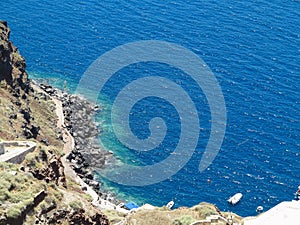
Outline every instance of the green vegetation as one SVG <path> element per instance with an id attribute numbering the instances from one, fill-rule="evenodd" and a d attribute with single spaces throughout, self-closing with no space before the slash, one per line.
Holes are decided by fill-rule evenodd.
<path id="1" fill-rule="evenodd" d="M 19 207 L 10 207 L 7 211 L 7 217 L 10 219 L 16 219 L 21 215 L 21 211 Z"/>
<path id="2" fill-rule="evenodd" d="M 0 88 L 4 88 L 8 85 L 7 84 L 5 80 L 1 80 L 0 83 Z"/>
<path id="3" fill-rule="evenodd" d="M 199 213 L 200 216 L 205 218 L 211 215 L 215 215 L 219 214 L 217 213 L 215 207 L 213 205 L 203 204 L 204 203 L 197 205 L 193 207 L 193 211 L 194 210 Z"/>
<path id="4" fill-rule="evenodd" d="M 63 198 L 63 193 L 59 191 L 54 191 L 53 193 L 55 198 L 59 201 L 61 201 Z"/>
<path id="5" fill-rule="evenodd" d="M 79 209 L 83 207 L 82 203 L 76 200 L 69 203 L 69 204 L 71 208 L 75 210 Z"/>
<path id="6" fill-rule="evenodd" d="M 10 51 L 10 60 L 5 62 L 10 64 L 12 71 L 8 70 L 9 76 L 4 78 L 9 81 L 13 78 L 14 87 L 10 87 L 5 80 L 0 80 L 0 136 L 2 140 L 9 141 L 28 140 L 36 142 L 37 146 L 34 152 L 27 155 L 24 161 L 20 165 L 16 165 L 8 163 L 0 163 L 0 224 L 18 224 L 22 223 L 27 224 L 36 224 L 37 220 L 46 225 L 45 218 L 50 219 L 54 211 L 62 211 L 68 213 L 71 208 L 77 209 L 83 207 L 86 211 L 84 216 L 93 217 L 100 212 L 88 202 L 91 198 L 82 191 L 80 186 L 73 181 L 69 182 L 69 177 L 63 175 L 63 168 L 60 158 L 64 153 L 61 131 L 57 126 L 57 116 L 55 112 L 56 106 L 51 97 L 40 92 L 39 88 L 33 85 L 27 87 L 27 75 L 25 72 L 25 62 L 23 57 L 16 52 L 11 42 L 7 40 L 7 34 L 2 35 L 1 30 L 6 32 L 1 25 L 0 34 L 2 40 L 0 41 L 3 48 Z M 69 218 L 64 215 L 57 224 L 70 224 Z M 65 179 L 71 185 L 65 188 Z M 6 60 L 5 58 L 0 61 Z"/>
<path id="7" fill-rule="evenodd" d="M 25 163 L 30 167 L 37 167 L 37 163 L 39 162 L 38 154 L 35 153 L 37 152 L 30 152 L 32 153 L 28 153 L 25 157 Z"/>
<path id="8" fill-rule="evenodd" d="M 8 218 L 17 218 L 26 207 L 33 204 L 34 196 L 46 188 L 44 183 L 33 178 L 32 174 L 20 171 L 19 172 L 18 166 L 13 164 L 7 163 L 0 163 L 0 202 L 1 200 L 0 209 L 0 216 L 5 212 Z M 5 207 L 8 205 L 10 207 Z"/>
<path id="9" fill-rule="evenodd" d="M 124 219 L 126 216 L 126 214 L 119 212 L 115 210 L 104 210 L 103 212 L 107 217 L 112 224 L 115 224 L 123 220 L 124 220 Z"/>
<path id="10" fill-rule="evenodd" d="M 173 224 L 176 225 L 189 225 L 196 220 L 194 219 L 190 216 L 188 215 L 184 215 L 186 216 L 183 216 L 179 219 L 174 220 Z"/>
<path id="11" fill-rule="evenodd" d="M 91 202 L 93 201 L 93 199 L 91 195 L 87 194 L 85 194 L 86 199 Z"/>
<path id="12" fill-rule="evenodd" d="M 167 209 L 166 207 L 156 208 L 152 210 L 144 210 L 142 209 L 137 211 L 136 213 L 129 216 L 125 225 L 132 225 L 136 224 L 151 225 L 157 224 L 170 225 L 189 225 L 194 222 L 199 220 L 203 220 L 207 218 L 207 217 L 211 215 L 215 215 L 219 214 L 217 209 L 214 205 L 207 203 L 201 203 L 191 208 L 183 207 L 177 209 L 171 210 Z M 117 221 L 117 219 L 121 219 L 121 217 L 116 217 L 116 215 L 111 212 L 107 211 L 103 212 L 106 214 L 111 222 Z M 234 214 L 234 218 L 235 218 L 234 222 L 239 223 L 242 218 Z M 222 217 L 226 218 L 229 216 L 225 212 Z"/>

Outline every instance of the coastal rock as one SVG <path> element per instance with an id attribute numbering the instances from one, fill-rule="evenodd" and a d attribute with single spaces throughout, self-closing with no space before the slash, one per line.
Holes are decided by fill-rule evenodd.
<path id="1" fill-rule="evenodd" d="M 11 119 L 15 119 L 13 120 L 17 119 L 17 114 L 15 113 L 13 113 L 9 115 L 10 120 Z"/>
<path id="2" fill-rule="evenodd" d="M 100 183 L 96 181 L 92 181 L 88 184 L 94 189 L 99 189 L 100 187 Z"/>
<path id="3" fill-rule="evenodd" d="M 30 107 L 31 101 L 28 97 L 31 93 L 34 97 L 34 92 L 30 84 L 26 70 L 26 63 L 24 57 L 20 54 L 18 50 L 14 45 L 9 39 L 10 34 L 10 30 L 6 22 L 0 20 L 0 87 L 4 89 L 2 90 L 11 93 L 5 97 L 10 96 L 10 101 L 14 104 L 10 109 L 11 111 L 9 117 L 9 125 L 15 129 L 16 122 L 21 122 L 21 129 L 13 136 L 18 137 L 23 136 L 28 139 L 32 138 L 36 139 L 39 133 L 40 128 L 37 124 L 33 124 L 34 118 L 31 114 L 31 110 Z M 17 120 L 18 115 L 24 118 L 24 120 L 12 121 L 13 120 Z"/>
<path id="4" fill-rule="evenodd" d="M 64 167 L 61 160 L 61 152 L 63 145 L 63 141 L 55 138 L 63 133 L 61 131 L 56 133 L 57 120 L 54 110 L 53 103 L 44 102 L 50 99 L 50 95 L 54 96 L 59 95 L 60 98 L 66 98 L 65 102 L 71 100 L 76 103 L 78 98 L 61 92 L 50 86 L 44 86 L 45 92 L 40 92 L 39 88 L 32 89 L 25 70 L 26 66 L 25 60 L 19 53 L 16 47 L 8 40 L 10 32 L 6 22 L 0 21 L 0 94 L 1 116 L 2 128 L 0 132 L 1 138 L 9 139 L 20 138 L 22 141 L 24 138 L 35 139 L 38 146 L 34 151 L 28 154 L 20 166 L 15 165 L 15 167 L 7 176 L 3 176 L 1 182 L 5 183 L 3 191 L 6 197 L 1 199 L 0 204 L 0 225 L 43 224 L 93 224 L 108 225 L 109 221 L 94 205 L 90 204 L 90 200 L 80 190 L 80 186 L 75 183 L 66 184 L 66 178 L 64 172 Z M 91 170 L 87 168 L 88 164 L 78 150 L 74 156 L 74 160 L 78 161 L 78 165 L 83 175 L 90 173 L 91 175 Z M 70 106 L 66 121 L 72 121 L 72 112 L 75 108 Z M 87 138 L 86 131 L 79 129 L 79 133 L 82 139 Z M 0 169 L 1 174 L 12 166 L 4 164 Z M 84 114 L 89 111 L 81 110 L 83 111 L 78 117 L 84 119 L 89 118 Z M 26 176 L 21 176 L 15 179 L 11 179 L 11 176 L 15 176 L 20 173 L 26 173 Z M 86 179 L 92 182 L 93 188 L 97 188 L 99 184 L 90 179 Z M 69 122 L 69 128 L 73 133 L 73 123 Z M 82 140 L 83 145 L 88 142 Z M 31 195 L 34 191 L 37 195 Z M 85 104 L 80 103 L 82 107 Z M 80 149 L 85 146 L 81 145 Z"/>
<path id="5" fill-rule="evenodd" d="M 20 113 L 23 114 L 24 119 L 29 123 L 31 118 L 30 113 L 30 109 L 25 110 L 27 109 L 22 109 L 21 108 Z"/>
<path id="6" fill-rule="evenodd" d="M 69 132 L 73 137 L 75 142 L 74 150 L 65 158 L 72 163 L 72 168 L 83 181 L 94 189 L 98 195 L 109 199 L 113 202 L 119 202 L 114 196 L 113 194 L 104 192 L 100 190 L 101 186 L 101 182 L 95 181 L 94 171 L 102 168 L 106 163 L 106 161 L 110 160 L 113 155 L 111 152 L 104 151 L 99 145 L 95 144 L 100 131 L 92 116 L 95 111 L 99 111 L 99 107 L 78 96 L 65 93 L 47 84 L 40 84 L 40 87 L 49 94 L 62 101 L 65 128 L 67 128 Z"/>
<path id="7" fill-rule="evenodd" d="M 5 21 L 0 21 L 0 79 L 1 85 L 3 81 L 5 85 L 10 87 L 11 89 L 16 91 L 15 94 L 19 88 L 27 93 L 28 93 L 30 87 L 28 79 L 28 75 L 25 70 L 26 69 L 26 65 L 24 57 L 20 55 L 19 51 L 9 39 L 10 34 L 10 30 Z"/>
<path id="8" fill-rule="evenodd" d="M 66 187 L 66 180 L 64 172 L 64 168 L 62 164 L 61 159 L 56 156 L 49 160 L 47 167 L 41 168 L 33 168 L 35 169 L 29 168 L 29 172 L 31 172 L 35 178 L 39 179 L 40 180 L 44 180 L 48 183 L 51 182 L 55 182 L 57 186 L 58 185 L 63 185 L 61 186 Z"/>
<path id="9" fill-rule="evenodd" d="M 109 225 L 109 221 L 108 220 L 103 214 L 95 213 L 95 214 L 91 216 L 87 216 L 85 210 L 83 209 L 79 209 L 72 212 L 71 212 L 67 210 L 62 210 L 55 212 L 51 218 L 49 218 L 49 224 L 60 224 L 63 220 L 67 220 L 69 225 L 76 225 L 80 224 L 89 225 Z"/>
<path id="10" fill-rule="evenodd" d="M 23 124 L 23 135 L 28 139 L 33 138 L 37 138 L 38 132 L 39 134 L 40 127 L 36 125 L 29 125 L 27 122 L 24 126 Z"/>

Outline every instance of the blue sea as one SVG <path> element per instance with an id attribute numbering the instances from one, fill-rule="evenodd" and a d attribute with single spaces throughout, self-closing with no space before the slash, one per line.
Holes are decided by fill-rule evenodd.
<path id="1" fill-rule="evenodd" d="M 188 75 L 178 69 L 159 63 L 140 63 L 129 66 L 117 72 L 109 81 L 98 99 L 103 111 L 96 118 L 103 131 L 99 136 L 106 148 L 113 151 L 120 161 L 150 165 L 161 161 L 171 154 L 179 140 L 180 118 L 174 107 L 163 99 L 152 97 L 140 101 L 133 107 L 130 119 L 132 131 L 137 137 L 144 139 L 150 135 L 148 125 L 151 118 L 159 116 L 164 119 L 168 130 L 165 139 L 159 147 L 149 152 L 136 152 L 129 149 L 119 141 L 113 133 L 110 115 L 111 106 L 119 91 L 129 83 L 140 78 L 150 76 L 162 76 L 171 80 L 185 89 L 193 101 L 199 114 L 200 128 L 199 140 L 196 149 L 188 163 L 176 174 L 161 182 L 143 187 L 133 187 L 105 181 L 105 187 L 125 200 L 133 200 L 140 204 L 148 203 L 160 206 L 174 199 L 176 207 L 191 206 L 204 201 L 215 204 L 223 211 L 232 211 L 243 216 L 255 215 L 256 207 L 261 205 L 267 210 L 280 202 L 294 199 L 293 195 L 300 183 L 300 49 L 300 2 L 296 0 L 252 1 L 241 0 L 233 1 L 168 0 L 164 1 L 153 0 L 101 1 L 91 0 L 81 1 L 35 0 L 17 1 L 8 0 L 0 2 L 0 19 L 8 21 L 11 31 L 11 38 L 27 61 L 27 69 L 31 78 L 45 81 L 62 88 L 65 80 L 70 92 L 74 92 L 84 72 L 99 56 L 120 45 L 143 40 L 156 40 L 174 43 L 192 51 L 208 65 L 221 87 L 226 105 L 227 120 L 225 137 L 218 155 L 210 166 L 200 174 L 198 167 L 209 138 L 211 125 L 210 109 L 205 95 Z M 228 205 L 226 200 L 237 192 L 242 192 L 244 196 L 240 203 L 233 207 Z"/>

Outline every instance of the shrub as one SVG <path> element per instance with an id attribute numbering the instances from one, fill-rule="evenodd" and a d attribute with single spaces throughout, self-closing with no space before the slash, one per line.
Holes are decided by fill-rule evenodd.
<path id="1" fill-rule="evenodd" d="M 21 209 L 20 211 L 19 207 L 14 206 L 12 207 L 11 207 L 8 209 L 6 214 L 7 214 L 8 219 L 17 219 L 21 214 Z"/>
<path id="2" fill-rule="evenodd" d="M 17 170 L 17 168 L 15 164 L 5 162 L 1 162 L 0 165 L 0 169 L 3 170 Z"/>
<path id="3" fill-rule="evenodd" d="M 55 199 L 54 199 L 49 196 L 45 198 L 45 202 L 48 204 L 56 204 L 56 203 Z"/>
<path id="4" fill-rule="evenodd" d="M 201 216 L 205 218 L 211 215 L 216 215 L 217 214 L 215 210 L 211 208 L 207 207 L 203 207 L 201 211 L 200 212 Z"/>
<path id="5" fill-rule="evenodd" d="M 42 212 L 45 212 L 47 209 L 47 203 L 43 202 L 40 204 L 39 203 L 39 207 Z"/>
<path id="6" fill-rule="evenodd" d="M 39 160 L 38 155 L 37 157 L 36 152 L 32 152 L 30 153 L 25 156 L 25 160 L 26 164 L 30 167 L 36 167 L 36 165 Z"/>
<path id="7" fill-rule="evenodd" d="M 11 187 L 11 183 L 5 179 L 2 175 L 4 173 L 0 173 L 0 190 L 6 190 L 10 188 Z"/>
<path id="8" fill-rule="evenodd" d="M 0 84 L 0 88 L 6 88 L 7 84 L 5 80 L 1 80 Z"/>
<path id="9" fill-rule="evenodd" d="M 174 220 L 172 224 L 175 225 L 181 225 L 183 224 L 179 221 L 181 220 L 175 219 L 177 220 Z"/>
<path id="10" fill-rule="evenodd" d="M 93 201 L 93 197 L 91 195 L 87 194 L 85 195 L 87 200 L 91 202 Z"/>
<path id="11" fill-rule="evenodd" d="M 6 190 L 0 189 L 0 202 L 4 202 L 4 201 L 9 199 L 10 198 L 10 194 L 8 190 Z"/>
<path id="12" fill-rule="evenodd" d="M 71 208 L 75 210 L 79 209 L 83 207 L 81 202 L 77 201 L 71 201 L 73 202 L 69 202 L 71 203 L 69 204 Z"/>
<path id="13" fill-rule="evenodd" d="M 194 223 L 194 219 L 190 216 L 186 215 L 187 216 L 183 216 L 179 219 L 174 220 L 173 224 L 176 225 L 190 225 L 193 221 Z"/>
<path id="14" fill-rule="evenodd" d="M 60 202 L 63 198 L 63 193 L 58 191 L 54 192 L 54 194 L 55 198 L 59 200 Z"/>

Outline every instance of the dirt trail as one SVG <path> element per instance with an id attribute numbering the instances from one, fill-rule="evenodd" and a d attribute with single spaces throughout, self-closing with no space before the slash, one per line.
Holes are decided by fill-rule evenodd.
<path id="1" fill-rule="evenodd" d="M 65 175 L 73 180 L 79 184 L 82 188 L 84 187 L 86 193 L 90 195 L 93 199 L 92 204 L 100 209 L 115 210 L 119 211 L 123 213 L 128 213 L 128 211 L 106 200 L 99 197 L 97 193 L 80 178 L 71 167 L 71 164 L 66 158 L 71 152 L 75 146 L 75 142 L 73 137 L 69 132 L 65 126 L 64 122 L 64 118 L 62 102 L 56 98 L 49 95 L 38 86 L 39 85 L 32 84 L 33 88 L 39 92 L 42 92 L 49 96 L 56 106 L 56 108 L 55 112 L 58 118 L 57 123 L 57 127 L 61 129 L 64 145 L 63 147 L 64 155 L 62 158 L 62 163 L 64 167 L 64 171 Z"/>

